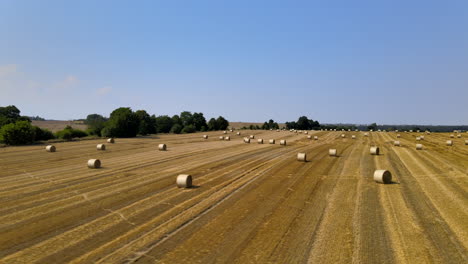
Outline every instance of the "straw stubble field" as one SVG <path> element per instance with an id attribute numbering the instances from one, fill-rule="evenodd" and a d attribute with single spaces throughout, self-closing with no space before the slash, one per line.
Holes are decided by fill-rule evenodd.
<path id="1" fill-rule="evenodd" d="M 162 135 L 151 138 L 117 139 L 115 144 L 106 144 L 106 151 L 97 151 L 95 145 L 105 140 L 92 140 L 55 144 L 58 152 L 48 153 L 42 145 L 0 148 L 0 262 L 11 263 L 228 263 L 468 263 L 468 146 L 463 144 L 466 136 L 454 139 L 454 147 L 444 145 L 450 135 L 433 133 L 425 136 L 423 150 L 415 150 L 417 133 L 401 133 L 401 147 L 392 146 L 397 133 L 369 133 L 369 137 L 364 137 L 362 132 L 344 132 L 347 136 L 341 139 L 342 132 L 310 132 L 317 140 L 307 139 L 307 135 L 282 131 L 243 131 L 241 136 L 230 133 L 231 141 L 219 141 L 220 132 L 209 132 L 207 141 L 199 133 L 183 135 Z M 393 183 L 384 185 L 373 182 L 372 176 L 375 169 L 387 169 L 393 173 Z M 176 175 L 192 174 L 195 187 L 188 189 L 178 189 L 175 183 Z M 255 133 L 255 139 L 276 139 L 276 144 L 243 143 L 243 136 Z M 88 169 L 85 162 L 92 158 L 101 159 L 102 169 Z M 380 146 L 380 155 L 369 155 L 370 145 Z M 308 162 L 300 162 L 295 159 L 299 152 L 306 153 Z M 338 149 L 338 157 L 329 157 L 329 148 Z M 157 151 L 160 143 L 167 143 L 167 151 Z M 287 139 L 287 146 L 279 146 L 279 139 Z"/>

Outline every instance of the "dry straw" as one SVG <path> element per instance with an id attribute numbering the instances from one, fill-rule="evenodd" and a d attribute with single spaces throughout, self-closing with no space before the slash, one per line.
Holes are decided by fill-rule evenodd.
<path id="1" fill-rule="evenodd" d="M 275 139 L 270 139 L 269 142 L 269 144 L 275 144 Z"/>
<path id="2" fill-rule="evenodd" d="M 400 146 L 400 141 L 394 141 L 394 146 Z"/>
<path id="3" fill-rule="evenodd" d="M 259 139 L 257 140 L 258 144 L 263 144 L 263 139 Z"/>
<path id="4" fill-rule="evenodd" d="M 370 154 L 373 155 L 379 155 L 379 147 L 374 146 L 370 148 Z"/>
<path id="5" fill-rule="evenodd" d="M 447 146 L 452 146 L 453 145 L 453 141 L 451 140 L 447 140 L 446 143 Z"/>
<path id="6" fill-rule="evenodd" d="M 208 139 L 208 135 L 203 135 L 204 140 L 205 139 Z"/>
<path id="7" fill-rule="evenodd" d="M 244 143 L 250 143 L 250 138 L 245 138 L 243 139 Z"/>
<path id="8" fill-rule="evenodd" d="M 373 177 L 375 182 L 386 184 L 392 183 L 391 182 L 392 176 L 390 172 L 387 170 L 376 170 Z"/>
<path id="9" fill-rule="evenodd" d="M 423 145 L 421 144 L 416 144 L 416 150 L 422 150 L 423 149 Z"/>
<path id="10" fill-rule="evenodd" d="M 159 143 L 158 148 L 160 151 L 165 151 L 167 148 L 166 144 L 160 144 Z"/>
<path id="11" fill-rule="evenodd" d="M 56 151 L 56 147 L 53 145 L 50 145 L 46 146 L 46 151 L 49 152 L 55 152 Z"/>
<path id="12" fill-rule="evenodd" d="M 106 148 L 105 144 L 98 144 L 97 146 L 97 150 L 105 150 Z"/>
<path id="13" fill-rule="evenodd" d="M 337 150 L 335 149 L 329 149 L 329 156 L 337 156 Z"/>
<path id="14" fill-rule="evenodd" d="M 230 141 L 230 136 L 227 136 L 223 139 L 226 141 Z"/>
<path id="15" fill-rule="evenodd" d="M 114 138 L 109 138 L 108 140 L 107 138 L 107 143 L 111 143 L 111 144 L 115 143 L 115 142 Z"/>
<path id="16" fill-rule="evenodd" d="M 280 145 L 284 145 L 284 147 L 287 143 L 286 140 L 280 140 Z"/>
<path id="17" fill-rule="evenodd" d="M 192 176 L 187 174 L 181 174 L 177 176 L 176 183 L 178 188 L 188 188 L 192 187 Z"/>
<path id="18" fill-rule="evenodd" d="M 254 135 L 250 135 L 250 139 L 254 139 L 256 137 Z"/>
<path id="19" fill-rule="evenodd" d="M 307 158 L 306 153 L 298 153 L 297 156 L 297 160 L 300 161 L 306 162 L 307 160 Z"/>
<path id="20" fill-rule="evenodd" d="M 99 168 L 101 167 L 101 163 L 99 159 L 92 159 L 88 160 L 87 164 L 88 168 Z"/>
<path id="21" fill-rule="evenodd" d="M 318 140 L 318 136 L 314 136 L 314 140 Z"/>

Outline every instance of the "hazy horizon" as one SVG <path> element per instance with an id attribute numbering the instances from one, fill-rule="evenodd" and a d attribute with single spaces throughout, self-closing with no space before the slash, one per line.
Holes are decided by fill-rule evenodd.
<path id="1" fill-rule="evenodd" d="M 272 119 L 279 123 L 296 120 L 303 115 L 323 123 L 447 125 L 468 125 L 468 34 L 468 1 L 329 1 L 321 3 L 306 1 L 242 1 L 228 2 L 220 1 L 172 2 L 152 1 L 6 1 L 0 4 L 0 106 L 16 105 L 24 115 L 60 120 L 80 119 L 94 113 L 107 116 L 117 107 L 130 107 L 134 110 L 144 109 L 151 114 L 172 116 L 182 111 L 203 112 L 206 118 L 223 116 L 232 122 L 262 122 Z"/>

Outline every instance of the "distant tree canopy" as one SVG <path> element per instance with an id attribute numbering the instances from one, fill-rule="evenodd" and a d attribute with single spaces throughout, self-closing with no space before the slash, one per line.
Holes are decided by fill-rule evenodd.
<path id="1" fill-rule="evenodd" d="M 369 130 L 376 130 L 377 128 L 377 124 L 375 123 L 373 123 L 367 126 L 368 131 Z"/>
<path id="2" fill-rule="evenodd" d="M 106 137 L 135 137 L 138 133 L 140 126 L 140 120 L 136 114 L 128 107 L 122 107 L 113 111 L 110 115 L 110 117 L 102 131 L 102 135 Z"/>
<path id="3" fill-rule="evenodd" d="M 311 119 L 307 119 L 309 118 L 305 116 L 300 116 L 297 121 L 287 122 L 286 123 L 286 128 L 289 129 L 308 130 L 316 129 L 320 129 L 320 123 Z"/>
<path id="4" fill-rule="evenodd" d="M 102 130 L 105 126 L 106 122 L 108 119 L 98 114 L 92 114 L 88 115 L 84 122 L 87 124 L 88 128 L 88 130 L 87 130 L 89 134 L 94 135 L 101 136 L 101 132 Z"/>
<path id="5" fill-rule="evenodd" d="M 31 122 L 31 121 L 28 117 L 20 115 L 20 111 L 16 106 L 12 105 L 4 107 L 0 107 L 0 127 L 1 127 L 7 124 L 14 123 L 18 121 L 24 121 Z"/>
<path id="6" fill-rule="evenodd" d="M 279 127 L 278 123 L 274 122 L 275 121 L 271 119 L 267 122 L 264 122 L 261 128 L 262 129 L 266 130 L 273 129 L 279 129 Z"/>

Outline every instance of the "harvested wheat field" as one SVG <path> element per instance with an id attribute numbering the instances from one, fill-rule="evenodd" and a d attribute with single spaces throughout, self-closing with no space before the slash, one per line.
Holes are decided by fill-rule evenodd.
<path id="1" fill-rule="evenodd" d="M 0 148 L 0 263 L 292 263 L 468 263 L 468 145 L 464 145 L 465 138 L 453 138 L 453 146 L 446 146 L 450 134 L 434 133 L 425 136 L 423 150 L 416 150 L 416 133 L 400 133 L 400 146 L 393 146 L 398 134 L 391 132 L 370 132 L 366 138 L 363 132 L 344 132 L 345 138 L 340 136 L 343 132 L 308 132 L 320 140 L 308 140 L 307 135 L 281 131 L 243 131 L 241 136 L 230 132 L 231 141 L 218 140 L 223 131 L 204 133 L 210 137 L 204 139 L 202 133 L 178 135 L 160 135 L 149 138 L 118 139 L 100 152 L 95 147 L 106 140 L 90 140 L 55 144 L 56 152 L 47 152 L 44 145 Z M 287 140 L 287 145 L 273 144 L 243 144 L 243 136 L 251 134 L 263 139 Z M 392 184 L 374 183 L 373 175 L 376 169 L 386 169 L 392 173 Z M 177 188 L 176 179 L 179 174 L 190 174 L 193 178 L 193 188 Z M 102 168 L 87 168 L 89 159 L 100 159 Z M 380 155 L 370 155 L 370 146 L 379 146 Z M 297 153 L 307 153 L 307 162 L 297 161 Z M 158 151 L 158 144 L 167 144 L 167 151 Z M 338 156 L 328 156 L 329 149 L 337 149 Z"/>

